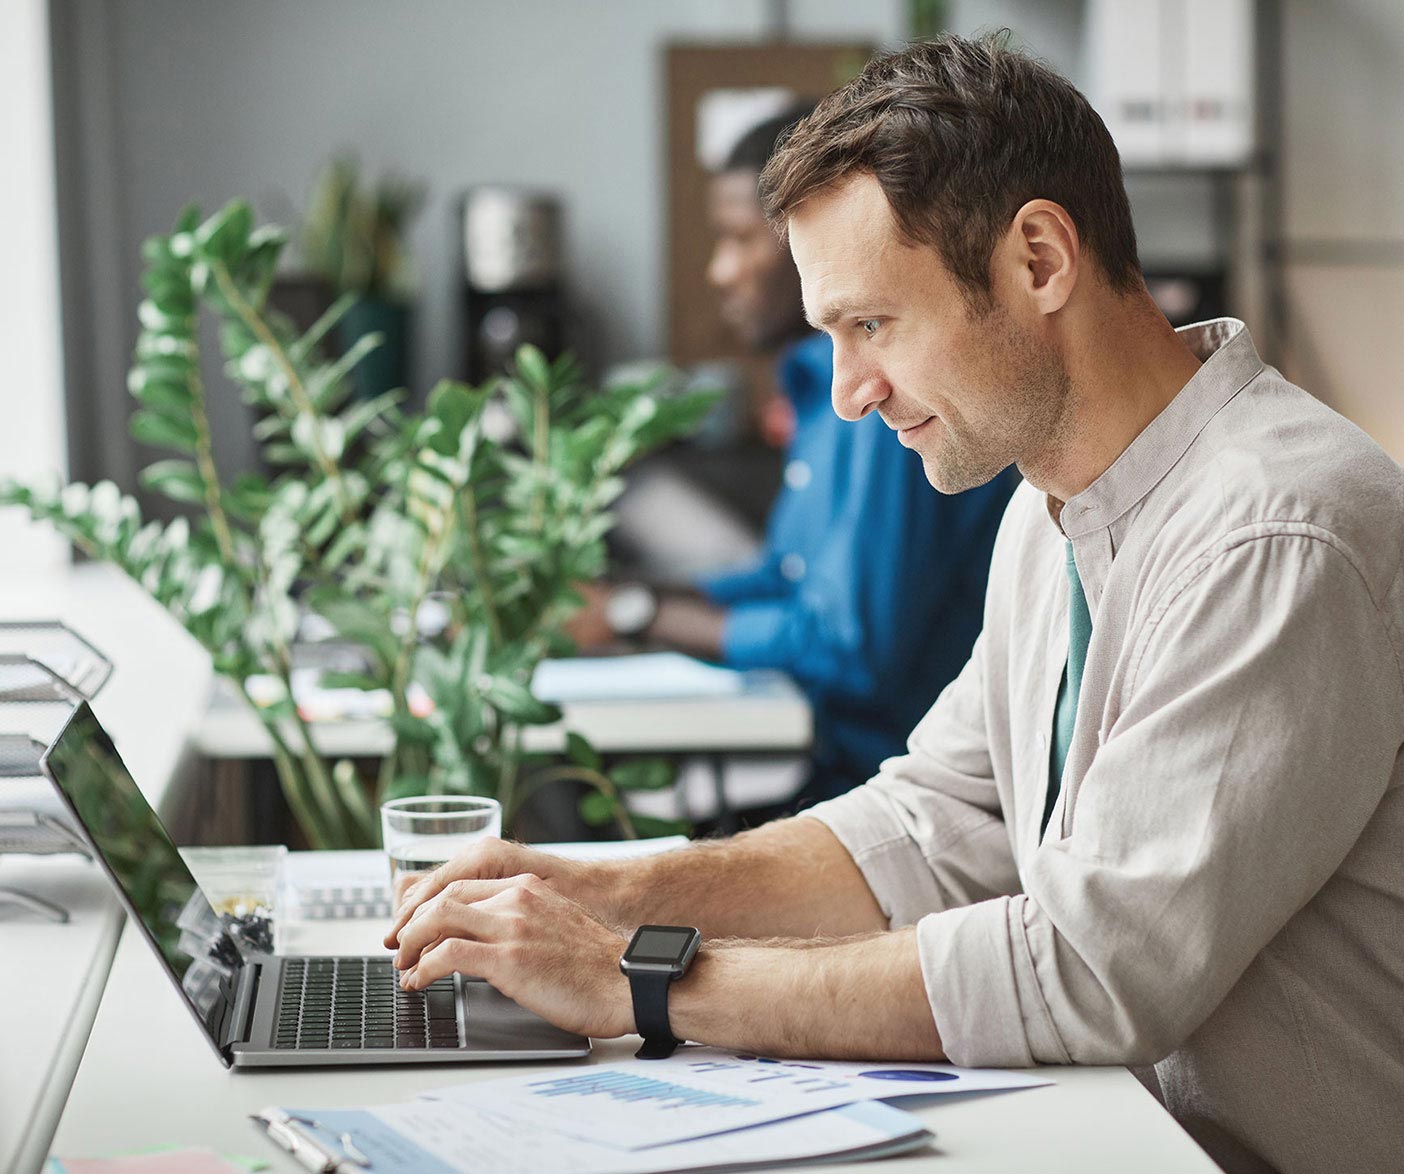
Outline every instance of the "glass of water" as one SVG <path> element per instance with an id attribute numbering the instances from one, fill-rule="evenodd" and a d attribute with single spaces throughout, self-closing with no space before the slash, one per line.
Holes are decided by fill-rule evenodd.
<path id="1" fill-rule="evenodd" d="M 501 810 L 498 801 L 488 798 L 460 796 L 422 796 L 390 800 L 381 805 L 383 843 L 389 862 L 392 900 L 398 906 L 406 889 L 424 874 L 464 852 L 476 840 L 501 835 Z"/>

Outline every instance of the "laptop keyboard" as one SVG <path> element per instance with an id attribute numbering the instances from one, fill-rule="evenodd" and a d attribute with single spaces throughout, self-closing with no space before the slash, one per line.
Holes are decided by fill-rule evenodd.
<path id="1" fill-rule="evenodd" d="M 460 1041 L 453 976 L 448 976 L 419 991 L 403 991 L 399 985 L 399 974 L 389 959 L 296 957 L 283 960 L 274 1041 L 275 1049 L 319 1050 L 340 1049 L 458 1048 Z"/>

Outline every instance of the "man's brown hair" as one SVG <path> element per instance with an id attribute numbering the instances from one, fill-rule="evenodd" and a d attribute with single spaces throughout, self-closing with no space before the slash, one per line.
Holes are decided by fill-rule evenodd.
<path id="1" fill-rule="evenodd" d="M 973 41 L 948 34 L 874 57 L 857 77 L 829 95 L 783 141 L 761 175 L 760 191 L 766 215 L 783 232 L 786 218 L 803 200 L 854 174 L 871 173 L 881 184 L 901 235 L 910 244 L 932 245 L 975 305 L 989 303 L 990 257 L 1020 206 L 1038 197 L 1060 204 L 1072 217 L 1083 245 L 1095 256 L 1110 286 L 1124 294 L 1139 287 L 1140 273 L 1133 225 L 1117 150 L 1099 115 L 1072 84 L 1036 59 L 1011 48 L 1006 30 Z"/>

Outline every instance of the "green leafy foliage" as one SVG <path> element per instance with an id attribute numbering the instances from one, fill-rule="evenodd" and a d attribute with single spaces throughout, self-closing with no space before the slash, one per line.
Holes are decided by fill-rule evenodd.
<path id="1" fill-rule="evenodd" d="M 334 160 L 321 172 L 314 185 L 299 242 L 309 270 L 323 277 L 335 291 L 394 300 L 408 299 L 413 287 L 412 267 L 404 245 L 405 232 L 424 202 L 424 192 L 419 185 L 389 178 L 372 187 L 362 185 L 356 160 L 348 156 Z"/>
<path id="2" fill-rule="evenodd" d="M 360 402 L 348 377 L 379 340 L 367 335 L 335 362 L 324 359 L 319 344 L 355 300 L 348 294 L 302 335 L 266 303 L 285 238 L 278 228 L 258 227 L 248 204 L 236 200 L 205 220 L 193 206 L 183 211 L 172 232 L 145 242 L 140 328 L 127 385 L 136 403 L 130 426 L 134 438 L 163 452 L 140 473 L 142 486 L 193 510 L 193 520 L 145 521 L 137 502 L 111 485 L 0 482 L 0 504 L 22 505 L 91 555 L 119 565 L 187 628 L 247 699 L 247 678 L 260 673 L 282 682 L 282 701 L 255 710 L 267 730 L 288 804 L 314 847 L 355 847 L 376 842 L 376 801 L 420 792 L 496 795 L 509 825 L 521 798 L 540 785 L 569 778 L 588 785 L 581 814 L 597 823 L 617 822 L 629 835 L 673 826 L 630 816 L 623 795 L 670 785 L 667 763 L 638 760 L 609 769 L 580 735 L 568 733 L 565 765 L 548 765 L 523 751 L 523 728 L 559 721 L 561 712 L 531 693 L 532 672 L 543 657 L 568 645 L 562 626 L 581 601 L 571 586 L 603 572 L 610 504 L 624 487 L 619 472 L 638 455 L 694 428 L 714 401 L 710 394 L 661 396 L 662 379 L 592 389 L 570 355 L 553 360 L 525 346 L 506 377 L 481 389 L 446 380 L 435 386 L 421 415 L 402 412 L 399 392 Z M 291 652 L 302 607 L 317 613 L 365 653 L 366 671 L 339 677 L 340 686 L 389 690 L 394 744 L 370 793 L 351 763 L 325 761 L 291 699 Z M 216 318 L 225 369 L 256 416 L 253 432 L 264 466 L 277 472 L 222 478 L 215 464 L 198 341 L 201 310 Z M 483 413 L 498 398 L 519 426 L 517 443 L 501 444 L 484 433 Z M 447 604 L 450 622 L 433 638 L 421 637 L 416 619 L 430 598 Z"/>

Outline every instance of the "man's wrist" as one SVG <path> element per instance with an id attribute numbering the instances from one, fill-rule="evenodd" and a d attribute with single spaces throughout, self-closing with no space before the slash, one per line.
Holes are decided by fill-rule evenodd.
<path id="1" fill-rule="evenodd" d="M 679 1038 L 706 1042 L 729 1037 L 738 1025 L 720 1022 L 718 1017 L 738 1008 L 739 999 L 717 1001 L 716 992 L 730 990 L 735 995 L 741 994 L 735 963 L 745 961 L 740 957 L 747 947 L 705 942 L 699 949 L 687 974 L 675 984 L 670 996 L 669 1016 L 673 1032 Z"/>
<path id="2" fill-rule="evenodd" d="M 940 1060 L 945 1058 L 924 985 L 915 929 L 858 935 L 830 942 L 798 940 L 784 943 L 704 942 L 687 974 L 674 985 L 670 998 L 670 1022 L 677 1037 L 731 1049 L 750 1049 L 779 1056 L 810 1056 L 819 1058 Z"/>
<path id="3" fill-rule="evenodd" d="M 624 862 L 601 861 L 588 863 L 582 871 L 575 898 L 599 918 L 613 927 L 630 931 L 634 928 L 627 904 L 626 895 L 631 887 L 626 880 Z"/>

